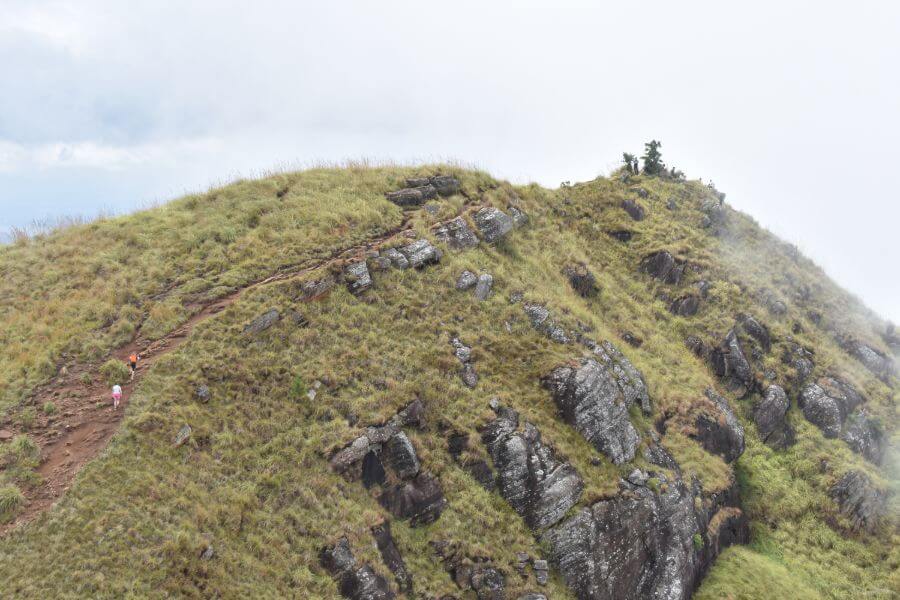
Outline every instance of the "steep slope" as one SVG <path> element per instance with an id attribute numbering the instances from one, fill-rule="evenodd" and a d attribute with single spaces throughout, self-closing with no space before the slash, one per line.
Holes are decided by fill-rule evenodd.
<path id="1" fill-rule="evenodd" d="M 128 217 L 103 221 L 2 250 L 2 395 L 12 440 L 4 442 L 7 515 L 17 525 L 5 534 L 0 562 L 3 589 L 15 597 L 391 597 L 517 597 L 529 593 L 555 598 L 688 597 L 707 575 L 695 597 L 890 597 L 898 590 L 896 496 L 896 378 L 885 326 L 803 257 L 721 203 L 716 191 L 697 183 L 624 175 L 551 190 L 511 186 L 481 173 L 439 166 L 408 169 L 315 170 L 236 184 Z M 148 351 L 122 422 L 103 454 L 86 464 L 58 505 L 46 465 L 82 443 L 71 434 L 98 421 L 111 424 L 85 458 L 102 449 L 118 422 L 102 393 L 115 370 L 104 362 L 136 346 Z M 83 461 L 73 461 L 56 490 L 63 491 Z"/>

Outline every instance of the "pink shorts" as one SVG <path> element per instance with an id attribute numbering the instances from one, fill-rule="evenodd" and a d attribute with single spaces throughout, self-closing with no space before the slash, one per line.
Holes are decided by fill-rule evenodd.
<path id="1" fill-rule="evenodd" d="M 112 395 L 114 400 L 116 400 L 117 401 L 121 399 L 122 395 L 121 393 L 113 393 Z"/>

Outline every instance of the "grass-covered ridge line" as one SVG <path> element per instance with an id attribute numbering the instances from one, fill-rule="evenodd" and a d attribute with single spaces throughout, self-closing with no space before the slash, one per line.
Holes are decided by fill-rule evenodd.
<path id="1" fill-rule="evenodd" d="M 690 439 L 690 418 L 705 387 L 719 385 L 710 371 L 682 342 L 688 334 L 719 341 L 740 312 L 755 315 L 767 324 L 776 340 L 792 339 L 816 349 L 816 374 L 839 373 L 865 393 L 887 432 L 897 431 L 896 393 L 841 350 L 826 327 L 809 320 L 814 305 L 826 323 L 878 344 L 868 313 L 817 269 L 740 214 L 730 212 L 729 236 L 716 237 L 700 225 L 707 186 L 642 177 L 602 179 L 555 190 L 498 183 L 483 173 L 435 166 L 405 169 L 316 170 L 244 182 L 128 217 L 106 220 L 0 250 L 0 309 L 7 323 L 0 352 L 0 392 L 10 414 L 20 414 L 34 385 L 47 382 L 65 361 L 100 361 L 139 331 L 162 336 L 185 320 L 198 304 L 283 270 L 314 262 L 402 226 L 405 215 L 382 196 L 409 176 L 439 172 L 459 176 L 464 193 L 409 214 L 415 233 L 431 238 L 429 226 L 457 215 L 468 199 L 504 208 L 515 197 L 531 220 L 502 244 L 447 254 L 427 270 L 377 273 L 374 288 L 358 298 L 340 286 L 314 303 L 302 300 L 301 283 L 330 275 L 327 268 L 249 291 L 223 313 L 202 323 L 179 349 L 159 360 L 139 385 L 119 434 L 54 510 L 2 540 L 0 586 L 20 597 L 337 597 L 333 581 L 317 564 L 320 546 L 347 534 L 357 558 L 386 573 L 368 531 L 387 514 L 361 485 L 328 471 L 326 458 L 369 424 L 382 423 L 416 397 L 427 405 L 428 426 L 409 433 L 425 468 L 441 479 L 449 507 L 435 524 L 417 529 L 392 519 L 393 534 L 422 595 L 459 594 L 428 542 L 451 538 L 513 574 L 517 551 L 543 555 L 534 537 L 499 494 L 486 492 L 447 454 L 447 431 L 474 432 L 492 416 L 486 404 L 494 396 L 520 412 L 586 480 L 580 507 L 616 492 L 618 479 L 635 465 L 613 466 L 561 420 L 540 379 L 554 367 L 580 354 L 535 332 L 510 294 L 547 305 L 561 321 L 591 328 L 596 339 L 611 339 L 643 373 L 654 403 L 654 417 L 631 416 L 644 436 L 664 414 L 671 424 L 662 441 L 682 466 L 711 490 L 727 486 L 732 469 Z M 747 449 L 735 468 L 754 533 L 752 545 L 726 550 L 697 595 L 702 598 L 817 597 L 892 597 L 900 561 L 895 524 L 873 536 L 845 535 L 827 489 L 837 476 L 854 467 L 896 489 L 896 473 L 878 470 L 837 440 L 827 440 L 792 407 L 788 417 L 798 430 L 798 445 L 777 453 L 761 443 L 749 417 L 749 402 L 730 398 L 747 431 Z M 640 258 L 663 248 L 699 266 L 682 288 L 702 277 L 712 283 L 709 297 L 694 317 L 675 317 L 657 296 L 667 288 L 636 271 Z M 300 328 L 286 319 L 256 338 L 243 335 L 245 324 L 271 307 L 302 312 L 310 326 Z M 494 295 L 484 303 L 452 289 L 462 269 L 494 275 Z M 473 391 L 462 385 L 449 341 L 456 334 L 472 347 L 480 381 Z M 588 301 L 573 293 L 561 269 L 582 262 L 597 276 L 601 294 Z M 619 206 L 628 197 L 646 206 L 647 219 L 635 223 Z M 787 315 L 769 315 L 761 299 L 768 291 L 787 303 Z M 185 422 L 194 429 L 189 443 L 176 449 L 171 439 Z M 777 346 L 765 360 L 779 376 L 788 375 Z M 556 575 L 544 592 L 551 598 L 571 597 Z M 509 596 L 535 586 L 509 576 Z M 194 391 L 201 382 L 210 386 L 211 401 L 197 402 Z M 17 464 L 27 469 L 28 445 L 19 440 Z M 621 229 L 636 233 L 625 245 L 607 234 Z M 638 349 L 620 340 L 626 330 L 644 342 Z M 324 383 L 313 402 L 303 394 L 315 381 Z M 1 511 L 16 498 L 0 489 Z M 216 549 L 214 561 L 199 558 L 208 545 Z M 808 305 L 797 299 L 799 289 L 808 289 Z"/>

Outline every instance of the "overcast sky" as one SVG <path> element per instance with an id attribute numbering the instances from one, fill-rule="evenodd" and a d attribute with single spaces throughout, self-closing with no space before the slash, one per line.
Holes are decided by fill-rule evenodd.
<path id="1" fill-rule="evenodd" d="M 715 181 L 730 203 L 803 250 L 876 311 L 900 323 L 900 199 L 894 181 L 900 160 L 900 4 L 891 2 L 758 2 L 739 7 L 723 2 L 530 2 L 230 2 L 226 1 L 162 2 L 0 0 L 0 231 L 47 217 L 129 210 L 273 167 L 361 157 L 406 161 L 460 159 L 515 182 L 536 181 L 549 186 L 590 179 L 615 167 L 623 151 L 639 152 L 650 137 L 662 140 L 665 159 L 689 175 Z"/>

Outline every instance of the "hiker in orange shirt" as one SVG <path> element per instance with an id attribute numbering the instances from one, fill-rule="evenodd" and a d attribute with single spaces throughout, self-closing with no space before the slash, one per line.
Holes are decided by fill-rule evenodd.
<path id="1" fill-rule="evenodd" d="M 128 359 L 128 363 L 130 368 L 130 376 L 132 381 L 133 381 L 135 374 L 139 357 L 137 353 L 135 353 L 130 355 Z"/>

